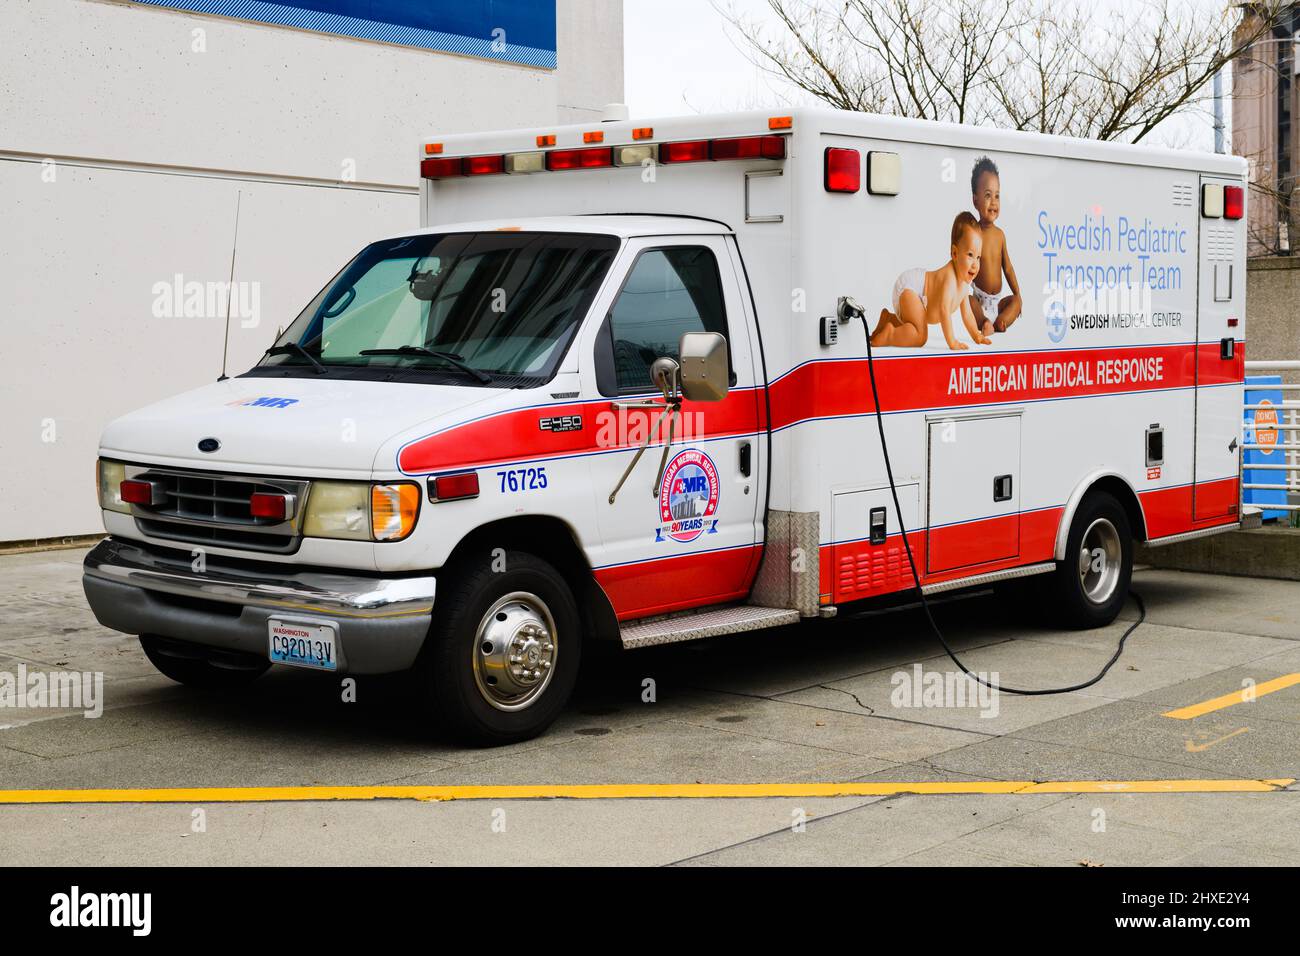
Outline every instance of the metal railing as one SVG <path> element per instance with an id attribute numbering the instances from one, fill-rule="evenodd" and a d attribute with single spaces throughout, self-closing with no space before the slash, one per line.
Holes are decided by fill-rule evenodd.
<path id="1" fill-rule="evenodd" d="M 1258 439 L 1258 430 L 1250 413 L 1266 409 L 1274 411 L 1278 414 L 1278 423 L 1265 428 L 1277 432 L 1277 439 L 1274 443 L 1242 442 L 1243 472 L 1250 471 L 1280 472 L 1281 482 L 1254 482 L 1242 484 L 1243 500 L 1247 490 L 1285 491 L 1291 494 L 1300 494 L 1300 400 L 1290 400 L 1290 396 L 1300 392 L 1300 384 L 1247 385 L 1247 391 L 1275 391 L 1283 393 L 1284 401 L 1243 405 L 1243 433 L 1250 429 Z M 1246 372 L 1300 372 L 1300 361 L 1245 361 Z M 1282 461 L 1278 463 L 1244 462 L 1244 454 L 1247 450 L 1282 451 Z M 1300 512 L 1300 504 L 1287 503 L 1253 502 L 1248 506 L 1261 511 L 1275 511 Z"/>

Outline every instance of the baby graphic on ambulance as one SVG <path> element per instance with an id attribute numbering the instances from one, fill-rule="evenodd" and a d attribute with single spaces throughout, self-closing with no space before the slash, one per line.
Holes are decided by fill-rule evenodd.
<path id="1" fill-rule="evenodd" d="M 927 343 L 930 325 L 939 325 L 947 346 L 953 350 L 967 350 L 969 346 L 955 338 L 952 319 L 958 315 L 974 341 L 980 344 L 990 344 L 992 340 L 979 328 L 972 310 L 972 283 L 980 271 L 983 236 L 979 223 L 970 212 L 961 212 L 954 220 L 951 232 L 950 260 L 934 270 L 908 269 L 898 276 L 893 289 L 891 307 L 882 308 L 877 325 L 871 335 L 871 346 L 919 347 Z"/>
<path id="2" fill-rule="evenodd" d="M 972 171 L 971 182 L 973 204 L 979 215 L 979 225 L 983 240 L 980 269 L 972 285 L 971 306 L 979 329 L 986 335 L 1007 330 L 1020 314 L 1022 304 L 1018 282 L 1007 248 L 1005 233 L 996 223 L 1000 212 L 1000 176 L 997 166 L 988 156 L 976 160 Z M 1005 273 L 1010 294 L 1003 297 L 1002 279 Z"/>

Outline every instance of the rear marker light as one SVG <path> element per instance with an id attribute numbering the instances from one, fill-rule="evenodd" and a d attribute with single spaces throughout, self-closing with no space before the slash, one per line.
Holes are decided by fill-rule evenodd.
<path id="1" fill-rule="evenodd" d="M 162 492 L 161 486 L 146 480 L 125 480 L 120 483 L 119 490 L 119 496 L 123 502 L 128 503 L 148 506 L 162 504 L 165 497 Z"/>
<path id="2" fill-rule="evenodd" d="M 901 187 L 901 159 L 898 153 L 869 151 L 867 162 L 867 189 L 869 194 L 890 196 L 898 195 Z"/>
<path id="3" fill-rule="evenodd" d="M 1239 220 L 1243 218 L 1245 209 L 1245 192 L 1243 187 L 1237 186 L 1224 186 L 1224 218 L 1231 220 Z"/>
<path id="4" fill-rule="evenodd" d="M 431 481 L 429 487 L 430 501 L 442 501 L 476 497 L 479 495 L 479 481 L 477 472 L 467 472 L 458 474 L 440 476 Z"/>
<path id="5" fill-rule="evenodd" d="M 536 146 L 541 147 L 550 147 L 556 145 L 556 138 L 555 134 L 545 134 L 536 136 Z"/>
<path id="6" fill-rule="evenodd" d="M 283 521 L 290 516 L 289 496 L 263 493 L 255 493 L 251 496 L 249 505 L 250 513 L 253 517 L 279 520 Z"/>
<path id="7" fill-rule="evenodd" d="M 632 166 L 655 162 L 657 151 L 655 146 L 651 144 L 631 145 L 615 147 L 614 154 L 614 161 L 616 166 Z"/>
<path id="8" fill-rule="evenodd" d="M 709 141 L 705 140 L 659 144 L 659 162 L 665 164 L 705 161 L 710 158 Z"/>
<path id="9" fill-rule="evenodd" d="M 612 148 L 607 147 L 597 148 L 556 150 L 546 153 L 546 169 L 551 170 L 579 169 L 609 167 L 613 165 Z"/>
<path id="10" fill-rule="evenodd" d="M 1203 184 L 1202 189 L 1202 216 L 1206 218 L 1222 218 L 1225 211 L 1225 190 L 1223 186 L 1218 184 Z"/>
<path id="11" fill-rule="evenodd" d="M 443 150 L 443 143 L 431 143 L 433 142 L 424 144 L 424 151 L 426 155 L 432 155 L 441 154 Z"/>
<path id="12" fill-rule="evenodd" d="M 788 130 L 792 128 L 792 116 L 769 117 L 768 125 L 770 130 Z"/>
<path id="13" fill-rule="evenodd" d="M 785 136 L 767 135 L 754 137 L 714 140 L 711 144 L 711 159 L 716 160 L 755 159 L 785 159 Z"/>
<path id="14" fill-rule="evenodd" d="M 505 172 L 509 174 L 522 174 L 540 172 L 545 168 L 545 153 L 540 151 L 509 154 L 505 155 Z"/>
<path id="15" fill-rule="evenodd" d="M 855 193 L 860 190 L 861 178 L 861 160 L 859 151 L 855 149 L 828 147 L 825 151 L 824 187 L 828 192 Z"/>
<path id="16" fill-rule="evenodd" d="M 644 127 L 642 128 L 634 128 L 632 131 L 632 139 L 637 140 L 648 139 L 653 138 L 654 132 L 653 127 Z"/>
<path id="17" fill-rule="evenodd" d="M 583 133 L 583 142 L 587 144 L 602 143 L 604 136 L 603 131 L 591 131 Z"/>
<path id="18" fill-rule="evenodd" d="M 500 155 L 465 157 L 463 161 L 463 174 L 468 175 L 478 175 L 499 174 L 504 172 L 504 156 Z"/>
<path id="19" fill-rule="evenodd" d="M 453 177 L 462 175 L 463 170 L 461 158 L 446 158 L 444 159 L 426 159 L 421 162 L 420 170 L 422 178 L 433 179 Z"/>

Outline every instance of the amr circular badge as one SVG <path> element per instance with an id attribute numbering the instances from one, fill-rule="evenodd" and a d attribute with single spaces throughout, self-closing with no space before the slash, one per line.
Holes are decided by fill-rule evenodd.
<path id="1" fill-rule="evenodd" d="M 689 542 L 700 536 L 705 531 L 717 509 L 720 491 L 717 469 L 709 456 L 699 450 L 689 449 L 676 454 L 666 465 L 659 502 L 661 520 L 665 523 L 664 531 L 670 539 L 680 542 Z"/>

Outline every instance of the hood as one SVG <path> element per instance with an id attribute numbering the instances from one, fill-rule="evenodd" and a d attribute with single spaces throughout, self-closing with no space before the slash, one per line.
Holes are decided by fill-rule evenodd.
<path id="1" fill-rule="evenodd" d="M 462 386 L 311 378 L 236 378 L 208 385 L 139 409 L 108 424 L 101 439 L 101 454 L 131 462 L 258 473 L 370 479 L 376 454 L 388 439 L 409 431 L 438 427 L 464 419 L 469 407 L 510 403 L 512 391 Z M 220 448 L 208 454 L 199 450 L 199 441 L 216 438 Z"/>

